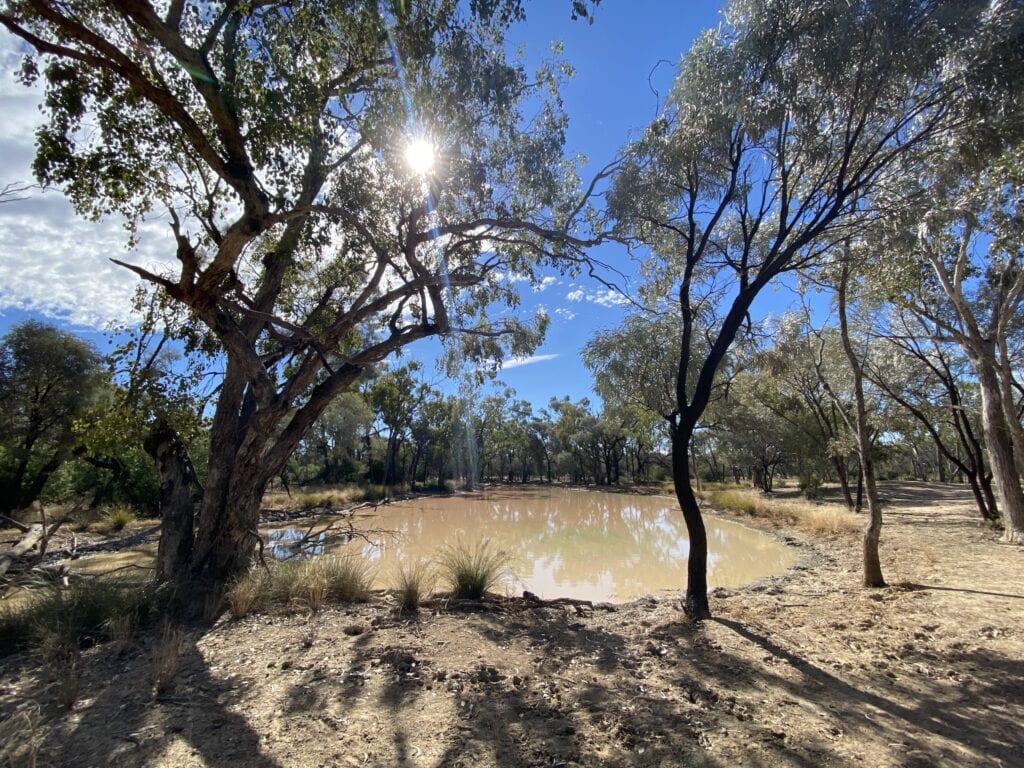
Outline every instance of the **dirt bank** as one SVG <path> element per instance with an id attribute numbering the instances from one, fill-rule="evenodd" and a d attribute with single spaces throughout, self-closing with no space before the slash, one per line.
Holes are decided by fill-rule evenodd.
<path id="1" fill-rule="evenodd" d="M 645 599 L 610 612 L 501 603 L 473 612 L 438 611 L 410 619 L 383 603 L 329 610 L 309 616 L 255 616 L 188 637 L 173 690 L 154 701 L 151 691 L 151 640 L 141 640 L 119 655 L 104 645 L 87 652 L 81 700 L 70 714 L 61 711 L 47 673 L 16 657 L 3 660 L 0 707 L 4 713 L 39 706 L 40 766 L 475 766 L 934 766 L 1024 765 L 1024 548 L 999 544 L 995 533 L 977 523 L 967 494 L 957 487 L 890 484 L 882 554 L 889 589 L 859 589 L 859 543 L 855 536 L 812 540 L 782 530 L 804 555 L 788 576 L 713 597 L 716 619 L 694 629 L 671 601 Z"/>

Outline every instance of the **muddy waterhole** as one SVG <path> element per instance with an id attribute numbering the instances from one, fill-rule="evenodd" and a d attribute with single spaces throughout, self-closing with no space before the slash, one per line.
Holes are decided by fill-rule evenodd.
<path id="1" fill-rule="evenodd" d="M 673 498 L 619 494 L 597 494 L 581 490 L 540 488 L 514 491 L 493 490 L 445 497 L 427 497 L 361 511 L 353 522 L 358 529 L 372 531 L 365 539 L 334 535 L 323 526 L 295 525 L 272 529 L 267 533 L 267 550 L 277 558 L 358 552 L 377 564 L 378 586 L 392 585 L 399 565 L 434 559 L 448 546 L 473 545 L 482 540 L 507 553 L 509 566 L 504 588 L 512 594 L 527 589 L 544 598 L 563 597 L 616 602 L 684 587 L 689 543 L 682 515 Z M 737 587 L 786 571 L 796 560 L 795 552 L 761 533 L 732 522 L 708 517 L 709 587 Z"/>

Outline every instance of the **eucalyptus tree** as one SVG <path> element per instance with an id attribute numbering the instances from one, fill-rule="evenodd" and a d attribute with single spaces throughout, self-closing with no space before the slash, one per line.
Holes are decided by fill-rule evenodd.
<path id="1" fill-rule="evenodd" d="M 90 345 L 73 335 L 35 321 L 27 321 L 12 327 L 0 341 L 0 514 L 5 516 L 28 507 L 37 500 L 53 474 L 70 458 L 77 442 L 74 430 L 75 421 L 84 415 L 99 393 L 105 378 L 100 357 Z"/>
<path id="2" fill-rule="evenodd" d="M 850 466 L 849 459 L 851 440 L 844 411 L 844 400 L 833 398 L 828 391 L 844 393 L 850 390 L 845 359 L 841 361 L 839 345 L 834 333 L 814 329 L 809 322 L 809 312 L 787 313 L 771 328 L 772 345 L 758 352 L 752 363 L 752 369 L 759 374 L 748 395 L 789 425 L 795 463 L 802 487 L 812 494 L 816 492 L 822 478 L 834 473 L 848 508 L 852 509 L 856 506 L 849 485 Z"/>
<path id="3" fill-rule="evenodd" d="M 328 484 L 358 481 L 366 475 L 363 461 L 375 418 L 374 412 L 362 391 L 350 391 L 338 395 L 320 415 L 289 461 L 286 473 L 302 483 L 317 481 Z"/>
<path id="4" fill-rule="evenodd" d="M 856 291 L 856 282 L 851 275 L 853 267 L 848 240 L 842 247 L 836 291 L 836 306 L 839 324 L 839 332 L 842 348 L 852 373 L 854 415 L 847 423 L 854 436 L 861 476 L 867 501 L 869 521 L 864 534 L 863 559 L 863 584 L 867 587 L 885 587 L 886 583 L 882 572 L 879 549 L 883 518 L 881 501 L 877 486 L 875 450 L 873 432 L 877 433 L 877 425 L 869 421 L 865 368 L 869 351 L 870 335 L 865 333 L 857 334 L 862 342 L 856 343 L 850 331 L 853 295 Z"/>
<path id="5" fill-rule="evenodd" d="M 934 335 L 956 342 L 970 361 L 980 392 L 984 438 L 992 470 L 998 504 L 1004 515 L 1006 541 L 1024 543 L 1024 435 L 1018 401 L 1021 386 L 1016 376 L 1021 360 L 1013 341 L 1024 305 L 1024 197 L 1020 194 L 1024 180 L 1024 161 L 1018 144 L 981 170 L 944 185 L 943 199 L 936 201 L 917 230 L 901 241 L 920 261 L 911 263 L 911 283 L 902 296 L 903 303 L 922 320 Z"/>
<path id="6" fill-rule="evenodd" d="M 380 425 L 377 433 L 386 433 L 386 446 L 381 481 L 386 485 L 399 483 L 404 479 L 399 464 L 400 449 L 410 439 L 412 424 L 416 414 L 430 392 L 429 387 L 414 377 L 420 368 L 419 363 L 411 363 L 384 372 L 373 380 L 368 387 L 366 399 Z"/>
<path id="7" fill-rule="evenodd" d="M 766 0 L 734 0 L 726 9 L 726 23 L 698 39 L 684 59 L 664 111 L 627 150 L 610 202 L 623 234 L 650 246 L 648 295 L 675 298 L 681 320 L 674 408 L 670 415 L 675 491 L 691 537 L 685 608 L 695 618 L 710 616 L 706 585 L 707 535 L 690 479 L 689 445 L 709 400 L 717 372 L 761 291 L 778 276 L 820 261 L 856 228 L 880 213 L 872 201 L 922 160 L 922 149 L 957 117 L 950 106 L 963 82 L 943 77 L 945 58 L 976 30 L 988 2 L 897 0 L 885 3 L 813 0 L 779 3 Z M 700 310 L 716 318 L 706 333 L 708 352 L 697 357 L 695 317 Z"/>
<path id="8" fill-rule="evenodd" d="M 212 418 L 209 459 L 193 557 L 179 575 L 215 584 L 247 568 L 253 555 L 260 497 L 329 402 L 372 366 L 414 340 L 460 331 L 467 353 L 494 358 L 504 346 L 523 353 L 537 340 L 536 327 L 488 318 L 487 306 L 516 299 L 498 273 L 533 274 L 538 265 L 577 266 L 588 227 L 573 165 L 561 156 L 565 122 L 557 96 L 558 67 L 546 65 L 533 74 L 505 58 L 504 30 L 524 15 L 519 0 L 462 3 L 455 0 L 360 2 L 196 2 L 8 0 L 0 10 L 0 24 L 35 48 L 21 70 L 24 81 L 45 80 L 44 123 L 38 132 L 35 170 L 40 182 L 59 186 L 84 217 L 122 214 L 132 227 L 157 212 L 171 223 L 173 267 L 161 270 L 119 260 L 201 325 L 223 352 L 224 372 Z"/>
<path id="9" fill-rule="evenodd" d="M 883 338 L 891 350 L 881 353 L 865 372 L 872 381 L 915 420 L 935 444 L 937 451 L 949 461 L 969 484 L 980 514 L 986 520 L 997 521 L 999 514 L 992 486 L 992 476 L 986 465 L 978 416 L 981 410 L 975 385 L 970 380 L 970 364 L 962 353 L 957 353 L 955 344 L 943 341 L 928 322 L 903 307 L 893 312 Z"/>

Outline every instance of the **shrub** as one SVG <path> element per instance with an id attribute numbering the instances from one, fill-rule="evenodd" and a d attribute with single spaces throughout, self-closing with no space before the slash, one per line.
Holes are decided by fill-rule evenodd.
<path id="1" fill-rule="evenodd" d="M 22 620 L 31 623 L 33 637 L 42 644 L 55 638 L 65 639 L 79 646 L 110 639 L 119 632 L 123 622 L 128 621 L 134 626 L 138 623 L 147 610 L 153 598 L 152 584 L 134 581 L 110 579 L 83 579 L 72 582 L 69 586 L 55 585 L 40 591 L 23 609 Z"/>
<path id="2" fill-rule="evenodd" d="M 398 571 L 395 588 L 401 609 L 411 611 L 417 610 L 422 600 L 430 595 L 436 583 L 436 574 L 432 566 L 427 561 L 419 560 L 409 566 L 400 563 Z"/>
<path id="3" fill-rule="evenodd" d="M 57 683 L 62 704 L 69 709 L 77 701 L 81 671 L 81 647 L 112 638 L 119 643 L 126 642 L 130 628 L 140 622 L 153 598 L 151 585 L 131 581 L 91 579 L 73 582 L 69 587 L 58 584 L 40 589 L 24 597 L 14 606 L 5 608 L 0 616 L 0 639 L 6 649 L 31 648 L 49 670 Z"/>
<path id="4" fill-rule="evenodd" d="M 507 553 L 493 549 L 489 540 L 484 540 L 472 546 L 461 543 L 445 548 L 440 557 L 441 570 L 455 597 L 465 599 L 480 600 L 484 594 L 502 581 L 508 572 L 508 558 Z"/>
<path id="5" fill-rule="evenodd" d="M 821 481 L 818 475 L 812 472 L 799 478 L 799 490 L 804 497 L 809 500 L 814 500 L 821 497 Z"/>

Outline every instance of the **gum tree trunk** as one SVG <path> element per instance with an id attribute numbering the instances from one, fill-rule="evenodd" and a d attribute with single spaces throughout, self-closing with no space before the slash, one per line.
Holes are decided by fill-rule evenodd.
<path id="1" fill-rule="evenodd" d="M 863 384 L 864 378 L 863 366 L 850 340 L 847 313 L 847 291 L 849 279 L 849 267 L 844 263 L 838 291 L 838 302 L 841 338 L 843 348 L 853 373 L 856 411 L 856 437 L 869 516 L 869 521 L 863 538 L 863 583 L 865 587 L 877 588 L 886 586 L 880 565 L 879 548 L 883 519 L 876 481 L 873 459 L 873 450 L 868 424 Z"/>
<path id="2" fill-rule="evenodd" d="M 982 412 L 985 444 L 988 450 L 998 504 L 1003 514 L 1005 526 L 1004 541 L 1015 543 L 1024 543 L 1024 495 L 1016 467 L 1011 436 L 1006 423 L 998 381 L 993 368 L 985 365 L 983 361 L 972 358 L 978 378 L 982 401 Z"/>
<path id="3" fill-rule="evenodd" d="M 692 428 L 688 430 L 680 425 L 672 429 L 672 462 L 674 489 L 687 529 L 689 541 L 689 549 L 687 567 L 687 586 L 684 601 L 684 610 L 691 618 L 699 620 L 711 618 L 707 592 L 707 536 L 699 505 L 690 480 L 689 447 Z"/>
<path id="4" fill-rule="evenodd" d="M 155 463 L 160 481 L 161 536 L 159 541 L 156 563 L 156 577 L 158 581 L 175 581 L 183 578 L 191 562 L 194 540 L 194 510 L 192 497 L 196 482 L 195 474 L 184 444 L 179 436 L 165 420 L 161 418 L 147 436 L 143 444 L 144 449 Z"/>

